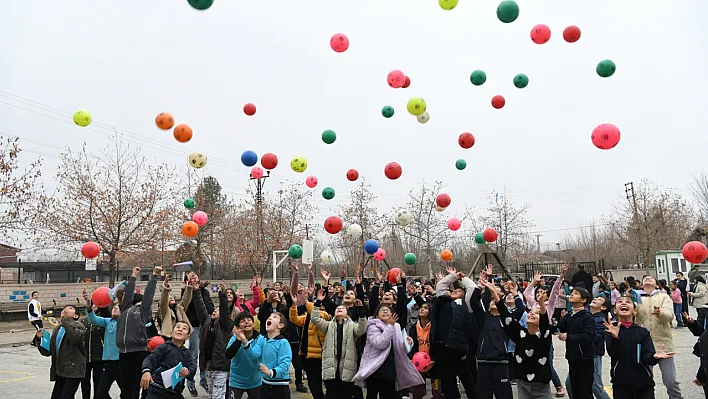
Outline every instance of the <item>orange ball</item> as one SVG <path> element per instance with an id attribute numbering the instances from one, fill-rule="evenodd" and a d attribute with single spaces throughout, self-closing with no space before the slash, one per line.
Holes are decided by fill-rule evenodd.
<path id="1" fill-rule="evenodd" d="M 448 262 L 452 260 L 453 259 L 453 255 L 451 251 L 449 249 L 445 249 L 440 253 L 440 257 L 443 261 Z"/>
<path id="2" fill-rule="evenodd" d="M 193 132 L 191 127 L 185 124 L 181 124 L 176 127 L 173 132 L 174 137 L 178 142 L 185 143 L 191 140 L 192 136 L 193 136 Z"/>
<path id="3" fill-rule="evenodd" d="M 174 126 L 175 122 L 173 117 L 170 113 L 162 112 L 156 116 L 155 121 L 157 127 L 163 130 L 168 130 L 172 128 Z"/>
<path id="4" fill-rule="evenodd" d="M 194 237 L 198 234 L 199 228 L 197 224 L 195 222 L 191 221 L 186 221 L 182 226 L 182 231 L 183 235 L 189 238 L 193 238 Z"/>

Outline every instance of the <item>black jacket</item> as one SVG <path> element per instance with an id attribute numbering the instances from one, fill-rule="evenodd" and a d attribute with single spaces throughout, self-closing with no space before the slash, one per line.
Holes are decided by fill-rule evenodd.
<path id="1" fill-rule="evenodd" d="M 570 312 L 563 318 L 559 321 L 558 326 L 559 332 L 567 334 L 565 358 L 570 361 L 575 360 L 584 360 L 593 359 L 594 355 L 594 345 L 595 321 L 593 316 L 587 309 L 582 309 L 575 314 Z"/>
<path id="2" fill-rule="evenodd" d="M 197 296 L 193 297 L 193 302 L 195 302 L 200 321 L 201 328 L 199 332 L 200 338 L 200 368 L 215 371 L 230 371 L 230 360 L 226 358 L 225 354 L 228 343 L 232 335 L 233 325 L 233 321 L 230 316 L 229 307 L 226 293 L 219 293 L 219 318 L 215 320 L 211 320 L 211 314 L 207 313 L 205 305 L 201 296 Z M 211 327 L 214 331 L 213 341 L 209 340 L 207 336 Z"/>
<path id="3" fill-rule="evenodd" d="M 188 306 L 185 312 L 189 321 L 193 328 L 199 327 L 200 325 L 199 318 L 196 310 L 194 298 Z M 210 314 L 214 312 L 215 306 L 209 292 L 206 288 L 200 288 L 199 290 L 207 311 Z M 184 294 L 184 289 L 182 289 L 182 297 Z M 196 292 L 192 297 L 196 296 Z"/>
<path id="4" fill-rule="evenodd" d="M 60 327 L 55 327 L 51 335 L 49 352 L 38 344 L 38 351 L 44 356 L 51 356 L 50 381 L 56 381 L 57 376 L 66 378 L 79 379 L 85 378 L 86 368 L 86 350 L 84 338 L 86 332 L 86 328 L 81 321 L 66 319 L 61 319 L 61 326 L 65 331 L 59 350 L 58 355 L 56 352 L 56 337 Z"/>
<path id="5" fill-rule="evenodd" d="M 471 333 L 474 323 L 470 314 L 465 304 L 459 305 L 453 301 L 451 297 L 446 295 L 440 295 L 435 298 L 433 305 L 431 316 L 432 325 L 431 330 L 431 346 L 430 355 L 433 356 L 437 346 L 441 345 L 465 354 L 469 353 L 469 347 L 471 340 Z"/>
<path id="6" fill-rule="evenodd" d="M 606 333 L 607 351 L 611 358 L 611 381 L 613 385 L 637 390 L 651 388 L 655 385 L 651 367 L 659 363 L 659 359 L 654 359 L 655 349 L 649 331 L 634 323 L 627 328 L 621 326 L 618 340 Z"/>
<path id="7" fill-rule="evenodd" d="M 278 302 L 275 309 L 272 306 L 272 304 L 266 301 L 261 304 L 258 313 L 258 317 L 260 324 L 260 334 L 266 336 L 267 336 L 266 327 L 266 321 L 271 314 L 277 311 L 284 315 L 287 318 L 289 318 L 289 308 L 284 301 Z M 290 343 L 298 343 L 300 338 L 300 332 L 298 327 L 293 323 L 288 322 L 285 330 L 281 334 L 286 337 Z"/>
<path id="8" fill-rule="evenodd" d="M 152 275 L 145 289 L 142 302 L 136 305 L 132 304 L 134 296 L 136 279 L 131 276 L 126 287 L 121 308 L 121 313 L 118 324 L 116 336 L 116 342 L 121 354 L 126 353 L 147 351 L 148 333 L 145 325 L 152 321 L 152 307 L 154 296 L 156 291 L 157 277 Z"/>
<path id="9" fill-rule="evenodd" d="M 593 281 L 592 277 L 589 273 L 584 270 L 578 270 L 573 276 L 571 282 L 571 286 L 575 287 L 580 285 L 578 283 L 582 282 L 584 287 L 587 291 L 592 292 Z"/>
<path id="10" fill-rule="evenodd" d="M 103 341 L 105 333 L 105 328 L 94 324 L 89 323 L 88 318 L 83 318 L 81 321 L 86 329 L 86 333 L 84 338 L 86 350 L 86 362 L 88 363 L 102 361 L 103 345 Z"/>
<path id="11" fill-rule="evenodd" d="M 601 312 L 593 314 L 595 325 L 593 342 L 594 352 L 594 356 L 605 356 L 605 330 L 604 323 L 607 319 L 607 313 Z"/>
<path id="12" fill-rule="evenodd" d="M 196 366 L 193 362 L 189 350 L 182 345 L 178 347 L 172 341 L 168 341 L 156 348 L 143 360 L 142 367 L 142 373 L 146 372 L 150 372 L 153 380 L 152 387 L 173 393 L 181 393 L 184 389 L 184 378 L 172 390 L 170 381 L 165 383 L 162 379 L 161 373 L 174 367 L 181 363 L 183 367 L 187 368 L 191 376 L 196 376 Z"/>
<path id="13" fill-rule="evenodd" d="M 494 316 L 483 309 L 482 304 L 479 300 L 479 294 L 475 292 L 471 297 L 470 303 L 479 333 L 478 346 L 477 345 L 476 357 L 478 361 L 483 362 L 508 363 L 508 356 L 507 352 L 508 338 L 503 329 L 500 316 Z M 475 291 L 479 291 L 481 289 L 476 287 Z"/>

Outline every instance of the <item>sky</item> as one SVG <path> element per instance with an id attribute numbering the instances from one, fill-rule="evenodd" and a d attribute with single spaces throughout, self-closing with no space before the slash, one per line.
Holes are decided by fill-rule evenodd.
<path id="1" fill-rule="evenodd" d="M 318 226 L 344 202 L 356 185 L 345 178 L 346 170 L 354 168 L 371 183 L 380 209 L 386 211 L 406 203 L 408 192 L 424 182 L 442 181 L 453 200 L 446 213 L 459 217 L 467 207 L 483 212 L 490 193 L 506 188 L 512 203 L 530 205 L 531 234 L 542 234 L 541 245 L 553 245 L 580 226 L 599 221 L 623 200 L 625 183 L 650 178 L 688 196 L 693 173 L 701 169 L 708 137 L 703 126 L 708 80 L 701 78 L 708 69 L 706 46 L 708 3 L 698 0 L 675 2 L 640 0 L 578 2 L 563 0 L 519 0 L 520 18 L 508 25 L 496 19 L 497 0 L 461 0 L 455 10 L 443 11 L 435 0 L 346 2 L 311 0 L 306 2 L 217 0 L 207 11 L 196 11 L 184 0 L 119 1 L 74 0 L 71 7 L 59 1 L 25 0 L 4 3 L 0 20 L 0 135 L 20 137 L 24 163 L 42 156 L 45 188 L 52 190 L 60 152 L 80 149 L 85 142 L 89 151 L 102 151 L 116 128 L 131 145 L 140 145 L 145 156 L 182 170 L 191 152 L 204 152 L 209 162 L 200 173 L 217 177 L 227 196 L 245 198 L 250 169 L 239 162 L 242 151 L 275 152 L 280 162 L 265 186 L 272 193 L 287 179 L 303 183 L 310 174 L 320 179 L 313 203 L 321 210 L 312 222 Z M 158 112 L 168 112 L 194 129 L 194 138 L 184 145 L 153 124 Z M 623 135 L 617 147 L 605 152 L 594 147 L 589 137 L 594 127 L 602 123 L 614 123 Z M 407 100 L 418 95 L 426 100 L 430 121 L 423 125 L 405 110 Z M 392 89 L 385 83 L 388 72 L 400 69 L 412 80 L 409 89 Z M 529 33 L 536 24 L 548 24 L 553 35 L 543 46 L 531 42 Z M 346 33 L 351 45 L 345 53 L 334 53 L 328 43 L 334 33 Z M 594 73 L 598 61 L 611 58 L 618 67 L 614 76 L 604 79 Z M 75 126 L 71 120 L 73 111 L 87 108 L 94 119 L 88 129 Z M 393 160 L 403 167 L 403 177 L 391 182 L 383 174 L 384 166 Z M 567 25 L 578 25 L 582 38 L 572 45 L 561 38 Z M 297 155 L 307 158 L 309 168 L 303 173 L 292 172 L 288 161 Z M 472 132 L 477 140 L 473 148 L 463 150 L 456 142 L 461 132 Z M 487 72 L 487 83 L 478 87 L 470 84 L 470 73 L 478 68 Z M 530 84 L 519 90 L 511 82 L 517 73 L 527 74 Z M 322 142 L 321 132 L 335 129 L 338 141 L 328 146 Z M 318 192 L 327 185 L 338 191 L 334 201 L 325 201 Z M 507 106 L 497 111 L 490 103 L 493 95 L 504 95 Z M 244 103 L 255 103 L 258 112 L 249 118 L 242 110 Z M 393 106 L 396 114 L 388 120 L 381 115 L 382 106 Z M 458 172 L 454 162 L 463 157 L 468 168 Z"/>

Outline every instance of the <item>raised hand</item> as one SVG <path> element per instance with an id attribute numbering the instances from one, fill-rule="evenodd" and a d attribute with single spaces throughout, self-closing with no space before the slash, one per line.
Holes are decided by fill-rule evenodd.
<path id="1" fill-rule="evenodd" d="M 322 268 L 320 271 L 321 277 L 322 275 L 323 280 L 328 283 L 331 275 L 328 271 Z"/>
<path id="2" fill-rule="evenodd" d="M 168 289 L 170 288 L 169 279 L 170 281 L 170 275 L 168 274 L 166 274 L 162 284 L 163 286 L 163 288 Z"/>
<path id="3" fill-rule="evenodd" d="M 542 281 L 542 275 L 540 272 L 536 272 L 534 273 L 533 282 L 535 284 L 537 284 Z"/>
<path id="4" fill-rule="evenodd" d="M 561 273 L 559 278 L 562 278 L 566 273 L 568 271 L 569 265 L 570 264 L 566 263 L 562 265 L 561 269 Z"/>
<path id="5" fill-rule="evenodd" d="M 449 274 L 455 274 L 457 273 L 456 269 L 455 269 L 450 266 L 446 266 L 445 271 Z"/>
<path id="6" fill-rule="evenodd" d="M 518 286 L 515 282 L 511 281 L 510 280 L 508 285 L 509 289 L 509 291 L 515 298 L 518 294 Z"/>
<path id="7" fill-rule="evenodd" d="M 292 262 L 291 265 L 295 272 L 299 272 L 299 267 L 296 262 Z"/>
<path id="8" fill-rule="evenodd" d="M 153 270 L 153 275 L 156 276 L 160 276 L 163 270 L 164 269 L 160 266 L 156 266 Z"/>
<path id="9" fill-rule="evenodd" d="M 262 285 L 262 277 L 259 273 L 256 277 L 256 282 L 258 287 L 261 287 Z"/>
<path id="10" fill-rule="evenodd" d="M 317 300 L 322 301 L 325 299 L 326 295 L 325 289 L 320 289 L 317 294 Z"/>
<path id="11" fill-rule="evenodd" d="M 660 349 L 655 352 L 654 357 L 656 359 L 668 359 L 673 357 L 673 355 L 677 352 L 665 352 L 664 349 L 664 345 L 662 344 L 660 348 Z"/>
<path id="12" fill-rule="evenodd" d="M 135 278 L 137 278 L 140 274 L 141 268 L 139 267 L 134 267 L 132 272 L 132 276 Z"/>
<path id="13" fill-rule="evenodd" d="M 247 341 L 244 331 L 240 328 L 236 327 L 234 327 L 234 336 L 240 341 L 245 344 Z"/>
<path id="14" fill-rule="evenodd" d="M 619 337 L 620 327 L 620 323 L 615 324 L 617 325 L 612 324 L 610 319 L 611 315 L 608 315 L 608 320 L 603 321 L 604 327 L 605 327 L 605 331 L 611 335 L 614 339 L 618 339 Z"/>
<path id="15" fill-rule="evenodd" d="M 545 304 L 548 299 L 547 292 L 545 291 L 540 291 L 540 292 L 537 299 L 537 303 L 541 304 Z"/>
<path id="16" fill-rule="evenodd" d="M 225 293 L 227 287 L 225 281 L 222 280 L 219 284 L 219 289 L 220 293 Z"/>
<path id="17" fill-rule="evenodd" d="M 399 319 L 398 314 L 394 313 L 393 313 L 389 319 L 389 320 L 388 324 L 393 325 L 397 324 L 396 323 Z"/>
<path id="18" fill-rule="evenodd" d="M 308 267 L 308 272 L 312 272 L 313 271 L 314 263 L 314 259 L 311 264 L 307 265 Z"/>
<path id="19" fill-rule="evenodd" d="M 410 295 L 414 295 L 416 292 L 416 288 L 413 284 L 409 283 L 406 286 L 407 291 Z"/>
<path id="20" fill-rule="evenodd" d="M 384 277 L 380 270 L 377 269 L 376 272 L 376 282 L 380 282 L 383 281 Z"/>
<path id="21" fill-rule="evenodd" d="M 362 301 L 360 299 L 356 299 L 354 303 L 354 306 L 357 307 L 362 307 L 364 306 Z"/>

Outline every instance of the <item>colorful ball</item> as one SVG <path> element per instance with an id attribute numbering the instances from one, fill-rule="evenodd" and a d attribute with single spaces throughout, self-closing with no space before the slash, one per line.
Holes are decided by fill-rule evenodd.
<path id="1" fill-rule="evenodd" d="M 458 4 L 458 0 L 438 0 L 439 2 L 440 7 L 444 10 L 451 10 L 455 8 Z"/>
<path id="2" fill-rule="evenodd" d="M 455 218 L 450 218 L 448 221 L 448 228 L 453 231 L 456 231 L 460 229 L 461 227 L 461 222 L 459 219 Z"/>
<path id="3" fill-rule="evenodd" d="M 424 113 L 416 116 L 417 121 L 421 124 L 423 124 L 427 123 L 430 119 L 429 113 L 425 112 Z"/>
<path id="4" fill-rule="evenodd" d="M 702 242 L 698 241 L 692 241 L 685 244 L 682 250 L 682 254 L 685 260 L 692 264 L 702 264 L 708 256 L 708 248 Z"/>
<path id="5" fill-rule="evenodd" d="M 409 210 L 404 208 L 402 208 L 395 211 L 393 218 L 395 223 L 400 226 L 405 227 L 411 224 L 413 216 Z"/>
<path id="6" fill-rule="evenodd" d="M 335 142 L 336 140 L 336 133 L 332 130 L 328 129 L 323 132 L 321 138 L 322 136 L 322 141 L 327 144 L 331 144 Z"/>
<path id="7" fill-rule="evenodd" d="M 494 228 L 488 227 L 482 232 L 482 236 L 485 242 L 495 242 L 498 238 L 498 234 L 496 230 Z"/>
<path id="8" fill-rule="evenodd" d="M 402 71 L 398 70 L 392 70 L 387 76 L 387 82 L 390 87 L 395 88 L 400 88 L 404 85 L 405 81 L 405 75 Z"/>
<path id="9" fill-rule="evenodd" d="M 91 295 L 91 302 L 99 308 L 105 308 L 110 306 L 112 302 L 110 294 L 110 288 L 103 286 L 96 288 Z"/>
<path id="10" fill-rule="evenodd" d="M 420 97 L 414 97 L 408 100 L 407 109 L 409 113 L 416 116 L 421 114 L 425 112 L 427 108 L 426 102 Z"/>
<path id="11" fill-rule="evenodd" d="M 346 176 L 349 181 L 355 181 L 358 179 L 359 175 L 358 171 L 355 169 L 351 169 L 347 171 Z"/>
<path id="12" fill-rule="evenodd" d="M 156 348 L 165 343 L 165 339 L 161 336 L 158 335 L 153 337 L 148 340 L 148 346 L 149 352 L 153 352 Z"/>
<path id="13" fill-rule="evenodd" d="M 458 159 L 455 164 L 455 167 L 459 170 L 463 170 L 466 168 L 467 164 L 465 160 L 463 159 Z"/>
<path id="14" fill-rule="evenodd" d="M 212 6 L 214 2 L 214 0 L 188 0 L 188 2 L 193 8 L 201 11 L 206 10 Z"/>
<path id="15" fill-rule="evenodd" d="M 471 73 L 470 78 L 471 83 L 476 86 L 480 86 L 486 82 L 487 77 L 485 72 L 481 70 L 476 70 Z"/>
<path id="16" fill-rule="evenodd" d="M 331 187 L 325 187 L 322 191 L 322 197 L 327 200 L 330 200 L 334 198 L 335 196 L 335 190 Z"/>
<path id="17" fill-rule="evenodd" d="M 402 174 L 402 168 L 398 163 L 394 162 L 391 162 L 386 165 L 384 172 L 387 178 L 394 180 L 398 179 Z"/>
<path id="18" fill-rule="evenodd" d="M 195 207 L 195 203 L 194 199 L 190 198 L 188 198 L 184 200 L 184 207 L 187 209 L 192 209 Z"/>
<path id="19" fill-rule="evenodd" d="M 394 108 L 388 105 L 383 107 L 381 112 L 382 114 L 385 118 L 389 118 L 393 116 L 394 114 Z"/>
<path id="20" fill-rule="evenodd" d="M 612 149 L 617 145 L 620 140 L 620 130 L 614 125 L 608 123 L 599 125 L 592 131 L 591 138 L 593 144 L 598 148 L 604 150 Z"/>
<path id="21" fill-rule="evenodd" d="M 475 236 L 475 242 L 478 244 L 484 244 L 486 241 L 484 237 L 483 232 L 478 232 Z"/>
<path id="22" fill-rule="evenodd" d="M 417 258 L 415 254 L 411 253 L 406 253 L 404 256 L 404 262 L 408 265 L 412 265 L 416 263 L 417 262 Z"/>
<path id="23" fill-rule="evenodd" d="M 445 193 L 440 193 L 436 198 L 436 204 L 441 207 L 443 208 L 447 208 L 451 203 L 451 196 Z"/>
<path id="24" fill-rule="evenodd" d="M 94 242 L 87 242 L 83 244 L 81 248 L 81 252 L 84 257 L 88 259 L 92 259 L 98 257 L 100 252 L 100 247 L 98 243 Z"/>
<path id="25" fill-rule="evenodd" d="M 518 74 L 513 78 L 513 83 L 516 87 L 520 89 L 524 88 L 528 85 L 529 81 L 529 78 L 524 74 Z"/>
<path id="26" fill-rule="evenodd" d="M 345 51 L 349 48 L 349 40 L 347 36 L 341 33 L 337 33 L 332 36 L 330 40 L 330 45 L 332 49 L 336 52 L 341 53 Z"/>
<path id="27" fill-rule="evenodd" d="M 297 244 L 294 244 L 289 247 L 288 251 L 288 255 L 290 258 L 297 259 L 301 258 L 303 254 L 303 247 Z"/>
<path id="28" fill-rule="evenodd" d="M 379 248 L 374 254 L 373 256 L 375 260 L 380 261 L 384 260 L 386 256 L 386 253 L 384 249 L 383 248 Z"/>
<path id="29" fill-rule="evenodd" d="M 241 161 L 245 166 L 249 167 L 253 166 L 257 163 L 258 159 L 258 158 L 257 154 L 253 151 L 251 150 L 247 150 L 242 153 L 241 157 Z"/>
<path id="30" fill-rule="evenodd" d="M 596 68 L 596 73 L 600 76 L 604 78 L 610 77 L 615 73 L 616 69 L 616 64 L 612 61 L 610 59 L 599 62 Z"/>
<path id="31" fill-rule="evenodd" d="M 581 30 L 576 26 L 571 26 L 573 25 L 566 27 L 563 32 L 563 39 L 569 43 L 573 43 L 579 40 L 581 36 Z"/>
<path id="32" fill-rule="evenodd" d="M 263 177 L 264 173 L 264 169 L 259 166 L 254 166 L 251 170 L 251 174 L 250 172 L 251 177 L 255 179 L 259 179 Z"/>
<path id="33" fill-rule="evenodd" d="M 511 0 L 505 0 L 498 5 L 496 13 L 499 20 L 504 23 L 509 23 L 514 22 L 518 18 L 519 14 L 519 6 L 515 1 Z"/>
<path id="34" fill-rule="evenodd" d="M 201 153 L 192 153 L 189 157 L 189 162 L 190 166 L 196 169 L 199 169 L 204 167 L 207 163 L 207 156 Z"/>
<path id="35" fill-rule="evenodd" d="M 317 186 L 318 182 L 318 178 L 314 176 L 308 176 L 306 179 L 306 186 L 310 188 L 313 188 Z"/>
<path id="36" fill-rule="evenodd" d="M 330 216 L 325 220 L 324 225 L 326 231 L 331 234 L 336 234 L 341 231 L 343 224 L 341 219 L 337 216 Z"/>
<path id="37" fill-rule="evenodd" d="M 292 170 L 298 173 L 302 173 L 306 170 L 308 165 L 306 159 L 302 157 L 294 157 L 291 161 L 290 165 Z"/>
<path id="38" fill-rule="evenodd" d="M 193 215 L 192 219 L 198 226 L 202 226 L 206 224 L 208 221 L 208 217 L 206 213 L 202 211 L 196 211 Z"/>
<path id="39" fill-rule="evenodd" d="M 410 78 L 407 75 L 405 78 L 405 81 L 402 87 L 403 88 L 408 88 L 410 86 L 411 82 Z"/>
<path id="40" fill-rule="evenodd" d="M 551 34 L 550 28 L 547 25 L 541 24 L 534 26 L 530 33 L 530 36 L 533 42 L 540 45 L 544 44 L 550 40 Z"/>
<path id="41" fill-rule="evenodd" d="M 401 273 L 401 269 L 399 268 L 394 268 L 396 267 L 392 268 L 387 271 L 386 278 L 389 283 L 394 284 L 394 285 L 398 283 L 398 277 Z M 377 252 L 382 250 L 383 249 L 379 249 Z M 376 257 L 376 254 L 373 255 Z"/>
<path id="42" fill-rule="evenodd" d="M 445 211 L 446 207 L 442 207 L 436 204 L 435 209 L 437 212 L 441 212 Z"/>
<path id="43" fill-rule="evenodd" d="M 170 114 L 166 112 L 162 112 L 157 115 L 155 119 L 155 123 L 157 127 L 163 130 L 167 130 L 171 129 L 174 125 L 175 123 L 174 119 L 171 114 Z"/>
<path id="44" fill-rule="evenodd" d="M 261 165 L 264 169 L 269 170 L 271 170 L 278 166 L 278 159 L 276 155 L 272 153 L 265 153 L 261 158 Z"/>
<path id="45" fill-rule="evenodd" d="M 246 115 L 251 116 L 255 114 L 256 112 L 256 107 L 255 105 L 251 103 L 248 103 L 244 105 L 243 110 Z"/>
<path id="46" fill-rule="evenodd" d="M 76 111 L 73 115 L 73 120 L 75 124 L 81 127 L 85 127 L 89 126 L 92 121 L 92 116 L 90 112 L 84 109 Z"/>
<path id="47" fill-rule="evenodd" d="M 475 138 L 472 133 L 467 132 L 463 132 L 458 138 L 458 142 L 461 147 L 465 149 L 468 149 L 472 147 L 475 143 Z"/>
<path id="48" fill-rule="evenodd" d="M 372 255 L 379 249 L 379 245 L 377 241 L 373 239 L 370 239 L 366 241 L 364 245 L 364 249 L 367 254 Z"/>
<path id="49" fill-rule="evenodd" d="M 193 135 L 193 132 L 191 127 L 185 124 L 180 124 L 174 128 L 173 133 L 174 138 L 179 142 L 184 143 L 190 141 Z"/>
<path id="50" fill-rule="evenodd" d="M 198 234 L 199 228 L 197 224 L 195 222 L 191 221 L 186 221 L 182 226 L 182 231 L 183 235 L 189 238 L 193 238 L 194 237 Z"/>
<path id="51" fill-rule="evenodd" d="M 356 224 L 352 224 L 347 228 L 346 235 L 351 238 L 356 239 L 358 239 L 362 234 L 362 229 L 360 225 Z"/>
<path id="52" fill-rule="evenodd" d="M 504 107 L 505 103 L 505 99 L 504 97 L 500 95 L 497 95 L 493 97 L 491 102 L 492 106 L 496 109 L 500 109 Z"/>
<path id="53" fill-rule="evenodd" d="M 450 262 L 453 258 L 453 255 L 451 251 L 448 249 L 444 249 L 440 254 L 441 261 L 442 260 L 446 262 Z"/>
<path id="54" fill-rule="evenodd" d="M 321 252 L 320 258 L 321 262 L 325 264 L 329 264 L 332 263 L 333 259 L 333 255 L 331 251 L 327 250 L 325 250 Z"/>

